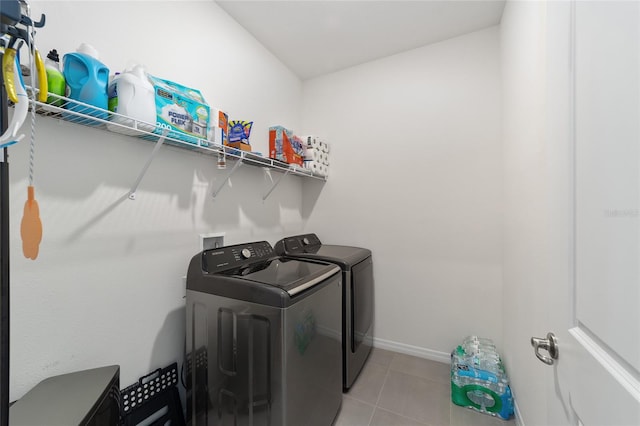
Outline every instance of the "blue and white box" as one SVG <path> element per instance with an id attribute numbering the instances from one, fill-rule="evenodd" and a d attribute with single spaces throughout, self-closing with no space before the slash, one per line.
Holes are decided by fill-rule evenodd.
<path id="1" fill-rule="evenodd" d="M 167 136 L 200 146 L 208 146 L 207 135 L 210 123 L 210 108 L 199 90 L 193 89 L 174 82 L 149 75 L 149 79 L 154 87 L 156 110 L 156 128 L 154 133 L 161 134 L 165 131 L 169 131 Z"/>

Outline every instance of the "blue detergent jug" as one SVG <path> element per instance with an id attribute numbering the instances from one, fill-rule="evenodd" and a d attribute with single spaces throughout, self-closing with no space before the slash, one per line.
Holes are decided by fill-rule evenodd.
<path id="1" fill-rule="evenodd" d="M 101 62 L 97 59 L 85 53 L 77 52 L 64 54 L 63 61 L 64 65 L 63 72 L 69 91 L 68 97 L 72 100 L 84 103 L 102 109 L 103 111 L 84 105 L 70 102 L 66 105 L 67 109 L 105 120 L 108 120 L 108 112 L 103 112 L 108 110 L 108 99 L 107 90 L 109 74 L 109 69 Z M 66 119 L 83 124 L 96 125 L 100 125 L 100 122 L 83 118 L 72 114 L 65 114 Z"/>

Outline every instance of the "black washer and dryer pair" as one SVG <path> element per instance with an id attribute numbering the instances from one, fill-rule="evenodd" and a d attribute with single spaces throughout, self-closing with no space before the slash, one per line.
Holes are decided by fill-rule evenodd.
<path id="1" fill-rule="evenodd" d="M 279 255 L 306 260 L 316 260 L 328 262 L 339 266 L 342 272 L 342 279 L 344 284 L 342 288 L 342 340 L 343 374 L 343 390 L 348 390 L 353 384 L 361 370 L 372 348 L 373 340 L 374 286 L 372 254 L 369 249 L 349 246 L 323 244 L 315 233 L 286 237 L 274 245 L 275 252 Z"/>

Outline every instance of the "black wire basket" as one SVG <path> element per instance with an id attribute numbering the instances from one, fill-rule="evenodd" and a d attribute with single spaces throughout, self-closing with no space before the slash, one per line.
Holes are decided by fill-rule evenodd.
<path id="1" fill-rule="evenodd" d="M 137 383 L 131 385 L 120 391 L 122 426 L 135 426 L 142 423 L 154 426 L 159 425 L 184 426 L 185 422 L 178 389 L 179 377 L 177 363 L 173 363 L 167 367 L 156 370 L 140 378 Z"/>

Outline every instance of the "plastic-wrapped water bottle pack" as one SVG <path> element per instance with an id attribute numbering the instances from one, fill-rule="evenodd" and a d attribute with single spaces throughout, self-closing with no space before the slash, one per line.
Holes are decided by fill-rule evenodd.
<path id="1" fill-rule="evenodd" d="M 451 353 L 451 388 L 452 402 L 458 405 L 474 409 L 478 411 L 505 419 L 513 417 L 513 399 L 509 385 L 509 381 L 500 357 L 494 343 L 489 339 L 476 336 L 469 336 Z"/>

